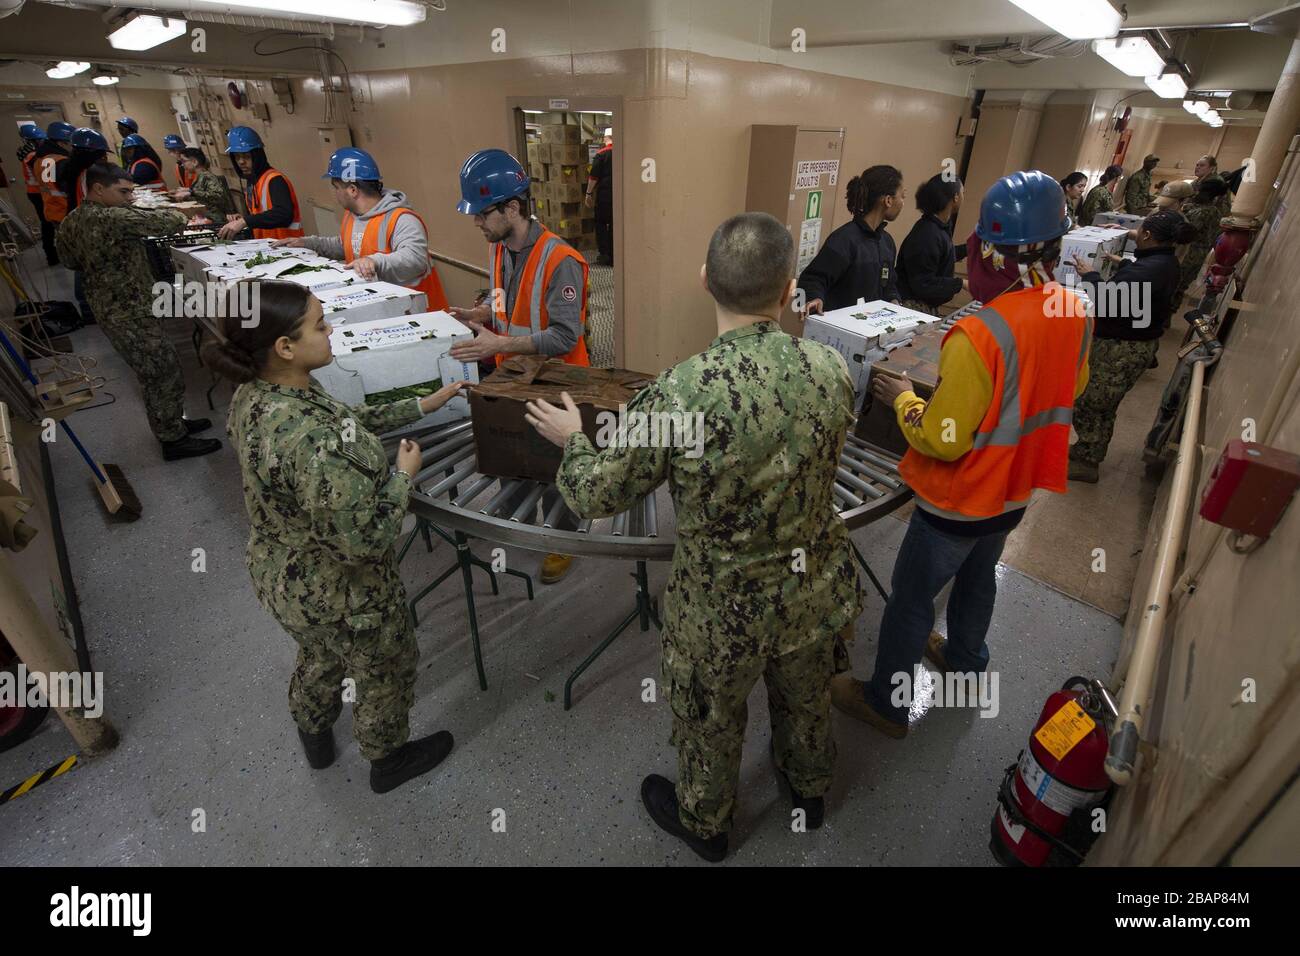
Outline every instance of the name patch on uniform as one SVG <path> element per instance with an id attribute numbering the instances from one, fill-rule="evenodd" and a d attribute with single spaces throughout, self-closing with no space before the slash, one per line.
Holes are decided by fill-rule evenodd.
<path id="1" fill-rule="evenodd" d="M 577 289 L 572 285 L 566 285 L 561 290 L 561 294 L 564 299 L 571 302 L 576 300 L 577 296 Z"/>

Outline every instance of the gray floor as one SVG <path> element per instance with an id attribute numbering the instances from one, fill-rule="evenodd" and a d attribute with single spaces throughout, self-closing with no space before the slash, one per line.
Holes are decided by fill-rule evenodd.
<path id="1" fill-rule="evenodd" d="M 0 807 L 0 864 L 701 864 L 689 850 L 657 831 L 639 804 L 638 782 L 648 772 L 676 775 L 666 702 L 642 703 L 642 679 L 659 677 L 657 634 L 629 631 L 579 682 L 574 710 L 565 714 L 559 697 L 566 674 L 632 605 L 630 565 L 579 559 L 567 579 L 526 602 L 521 582 L 502 577 L 502 595 L 492 598 L 485 577 L 475 580 L 490 690 L 476 687 L 460 587 L 448 583 L 427 602 L 418 632 L 423 656 L 412 725 L 416 733 L 449 728 L 458 744 L 443 768 L 384 797 L 371 794 L 345 711 L 337 730 L 340 758 L 329 770 L 311 772 L 300 753 L 284 699 L 294 646 L 255 602 L 241 558 L 246 529 L 236 463 L 230 450 L 189 462 L 165 464 L 148 433 L 136 387 L 97 329 L 76 333 L 76 345 L 99 358 L 117 402 L 76 415 L 76 427 L 103 458 L 120 463 L 148 509 L 142 521 L 123 526 L 106 522 L 72 448 L 58 441 L 53 456 L 71 557 L 96 666 L 106 672 L 107 712 L 123 736 L 119 749 Z M 1016 757 L 1047 694 L 1070 674 L 1109 671 L 1121 632 L 1117 621 L 1005 568 L 990 641 L 1001 684 L 1000 714 L 986 720 L 973 711 L 935 708 L 919 718 L 907 740 L 898 743 L 836 715 L 839 758 L 825 828 L 810 834 L 791 833 L 789 807 L 768 763 L 766 705 L 761 686 L 753 694 L 731 864 L 989 864 L 988 826 L 1000 773 Z M 0 790 L 65 758 L 74 748 L 58 719 L 50 719 L 33 739 L 0 757 Z M 853 536 L 878 573 L 889 574 L 903 524 L 888 518 Z M 882 602 L 869 590 L 852 657 L 861 676 L 872 662 Z M 402 568 L 412 591 L 453 560 L 441 544 L 431 555 L 417 545 Z M 175 332 L 190 379 L 190 415 L 202 414 L 206 372 L 197 368 L 183 327 Z M 512 550 L 509 560 L 533 572 L 541 556 Z M 206 551 L 206 573 L 191 571 L 193 548 Z M 651 565 L 651 585 L 661 589 L 667 567 Z M 229 391 L 221 387 L 215 417 L 223 418 Z M 192 832 L 197 809 L 206 815 L 206 832 Z M 505 833 L 491 827 L 497 810 L 504 811 Z"/>

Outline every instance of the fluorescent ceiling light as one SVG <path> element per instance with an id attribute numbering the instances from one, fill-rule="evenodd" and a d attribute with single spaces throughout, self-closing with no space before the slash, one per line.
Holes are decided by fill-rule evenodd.
<path id="1" fill-rule="evenodd" d="M 300 14 L 309 19 L 368 24 L 379 26 L 409 26 L 426 20 L 426 9 L 424 5 L 406 0 L 194 0 L 192 6 L 195 11 L 211 10 L 228 11 L 231 7 L 253 9 L 264 15 L 276 12 Z"/>
<path id="2" fill-rule="evenodd" d="M 1092 39 L 1116 36 L 1121 26 L 1121 15 L 1105 0 L 1015 0 L 1011 0 L 1012 3 L 1063 36 L 1073 39 Z"/>
<path id="3" fill-rule="evenodd" d="M 1159 75 L 1150 75 L 1144 78 L 1146 85 L 1160 97 L 1170 99 L 1180 99 L 1184 97 L 1188 89 L 1187 85 L 1182 76 L 1176 70 Z"/>
<path id="4" fill-rule="evenodd" d="M 1164 69 L 1165 62 L 1163 57 L 1144 36 L 1093 40 L 1092 51 L 1128 76 L 1141 77 L 1158 74 Z"/>
<path id="5" fill-rule="evenodd" d="M 1208 110 L 1199 117 L 1208 124 L 1213 125 L 1221 122 L 1220 114 L 1214 110 Z"/>
<path id="6" fill-rule="evenodd" d="M 1210 110 L 1210 106 L 1208 102 L 1204 100 L 1197 100 L 1191 103 L 1190 111 L 1199 116 L 1204 116 L 1204 114 Z"/>
<path id="7" fill-rule="evenodd" d="M 95 85 L 105 86 L 119 83 L 120 78 L 115 75 L 101 75 L 93 78 L 92 81 Z"/>
<path id="8" fill-rule="evenodd" d="M 54 67 L 46 70 L 46 76 L 55 79 L 64 79 L 77 75 L 90 69 L 90 63 L 77 61 L 61 61 Z"/>
<path id="9" fill-rule="evenodd" d="M 1198 112 L 1195 107 L 1195 103 L 1190 100 L 1184 100 L 1182 104 L 1184 109 L 1188 112 L 1195 115 Z"/>
<path id="10" fill-rule="evenodd" d="M 187 27 L 186 20 L 142 14 L 136 14 L 107 36 L 110 46 L 116 49 L 138 51 L 148 50 L 185 34 Z"/>

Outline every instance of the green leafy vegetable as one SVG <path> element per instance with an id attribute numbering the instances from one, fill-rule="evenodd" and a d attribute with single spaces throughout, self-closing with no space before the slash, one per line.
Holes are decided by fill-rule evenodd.
<path id="1" fill-rule="evenodd" d="M 390 389 L 365 395 L 365 403 L 369 406 L 377 406 L 413 398 L 422 398 L 432 394 L 442 387 L 442 382 L 440 378 L 422 383 Z"/>

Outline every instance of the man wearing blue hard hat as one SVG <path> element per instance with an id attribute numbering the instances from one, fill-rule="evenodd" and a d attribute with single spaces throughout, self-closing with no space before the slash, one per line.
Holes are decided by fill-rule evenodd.
<path id="1" fill-rule="evenodd" d="M 54 121 L 47 126 L 45 139 L 39 143 L 35 152 L 34 166 L 41 198 L 44 221 L 49 223 L 52 235 L 68 213 L 68 200 L 62 186 L 64 168 L 71 154 L 71 137 L 75 129 L 71 124 L 61 121 Z M 47 260 L 53 265 L 59 262 L 56 249 L 52 257 L 47 249 Z"/>
<path id="2" fill-rule="evenodd" d="M 54 244 L 55 224 L 47 220 L 44 213 L 44 200 L 41 192 L 39 174 L 36 165 L 39 155 L 39 149 L 47 137 L 46 131 L 34 123 L 23 123 L 19 130 L 21 145 L 17 153 L 28 198 L 35 210 L 40 227 L 42 246 L 48 265 L 53 266 L 59 262 Z"/>
<path id="3" fill-rule="evenodd" d="M 916 671 L 924 655 L 943 673 L 982 674 L 990 658 L 986 640 L 996 597 L 996 568 L 1008 534 L 1019 524 L 1035 488 L 1065 493 L 1073 403 L 1087 386 L 1092 323 L 1080 298 L 1051 279 L 1064 234 L 1072 227 L 1058 180 L 1038 170 L 1010 174 L 991 186 L 981 205 L 977 236 L 1017 263 L 1022 288 L 996 296 L 979 311 L 958 321 L 942 340 L 938 384 L 928 402 L 915 395 L 906 376 L 873 374 L 872 395 L 892 406 L 909 447 L 898 472 L 915 493 L 917 503 L 896 561 L 891 590 L 882 621 L 873 678 L 865 683 L 844 672 L 832 679 L 832 701 L 838 709 L 897 739 L 906 736 Z M 935 598 L 949 582 L 955 582 L 947 606 L 948 640 L 933 632 Z"/>
<path id="4" fill-rule="evenodd" d="M 336 200 L 344 211 L 338 236 L 314 236 L 278 240 L 275 245 L 304 246 L 325 257 L 344 261 L 364 279 L 385 281 L 418 290 L 425 293 L 430 311 L 447 310 L 448 304 L 439 279 L 429 259 L 427 231 L 422 219 L 410 206 L 404 193 L 384 186 L 378 164 L 368 151 L 346 146 L 332 153 L 323 178 L 330 179 Z"/>
<path id="5" fill-rule="evenodd" d="M 226 153 L 230 155 L 244 184 L 245 199 L 248 210 L 247 216 L 232 216 L 218 232 L 222 239 L 233 239 L 246 230 L 251 230 L 253 238 L 282 239 L 302 237 L 301 215 L 296 193 L 288 177 L 270 165 L 260 136 L 251 127 L 233 127 L 228 133 Z"/>
<path id="6" fill-rule="evenodd" d="M 171 156 L 176 164 L 179 188 L 186 189 L 191 189 L 198 176 L 187 169 L 183 162 L 183 153 L 186 148 L 184 140 L 178 134 L 166 134 L 163 143 L 165 149 Z"/>
<path id="7" fill-rule="evenodd" d="M 71 136 L 72 156 L 63 166 L 60 187 L 66 194 L 69 213 L 85 199 L 88 189 L 86 174 L 90 167 L 106 160 L 110 147 L 108 141 L 98 130 L 86 127 L 75 129 Z"/>
<path id="8" fill-rule="evenodd" d="M 139 186 L 154 187 L 164 187 L 165 183 L 162 176 L 162 166 L 161 161 L 146 140 L 137 134 L 132 134 L 123 139 L 122 150 L 126 168 L 135 184 Z"/>
<path id="9" fill-rule="evenodd" d="M 542 226 L 532 215 L 529 178 L 516 157 L 501 149 L 483 149 L 469 156 L 460 172 L 462 199 L 456 210 L 471 217 L 490 246 L 489 261 L 492 292 L 474 308 L 453 308 L 449 311 L 476 332 L 474 339 L 451 346 L 451 356 L 462 361 L 480 361 L 495 358 L 498 364 L 514 355 L 538 354 L 559 358 L 570 364 L 590 366 L 584 335 L 588 300 L 588 265 L 584 257 L 563 239 Z M 572 561 L 571 555 L 548 554 L 542 565 L 541 582 L 550 584 L 565 576 Z"/>
<path id="10" fill-rule="evenodd" d="M 125 140 L 128 136 L 139 133 L 139 127 L 137 122 L 132 118 L 128 116 L 122 116 L 116 120 L 116 127 L 119 140 Z M 126 163 L 124 153 L 124 147 L 119 146 L 118 157 L 119 165 L 126 169 Z"/>

